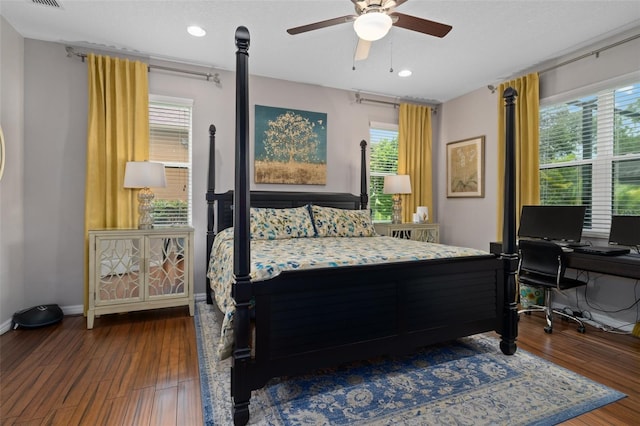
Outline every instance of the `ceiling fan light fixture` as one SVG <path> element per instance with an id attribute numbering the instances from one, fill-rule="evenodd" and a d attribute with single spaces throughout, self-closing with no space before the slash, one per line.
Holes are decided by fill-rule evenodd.
<path id="1" fill-rule="evenodd" d="M 398 72 L 398 76 L 403 77 L 408 77 L 412 75 L 412 71 L 408 69 L 403 69 Z"/>
<path id="2" fill-rule="evenodd" d="M 370 41 L 375 41 L 384 37 L 389 31 L 392 25 L 392 20 L 390 16 L 383 12 L 371 12 L 360 15 L 354 22 L 354 29 L 360 39 Z"/>

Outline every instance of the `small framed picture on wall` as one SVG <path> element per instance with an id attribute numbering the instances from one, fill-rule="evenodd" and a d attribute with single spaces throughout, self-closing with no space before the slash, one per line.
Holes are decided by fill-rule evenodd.
<path id="1" fill-rule="evenodd" d="M 466 197 L 484 197 L 484 149 L 485 135 L 472 138 L 448 143 L 446 152 L 447 160 L 447 198 Z"/>

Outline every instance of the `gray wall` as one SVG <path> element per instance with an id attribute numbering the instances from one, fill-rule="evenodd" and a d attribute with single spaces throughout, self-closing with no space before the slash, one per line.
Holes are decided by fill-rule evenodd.
<path id="1" fill-rule="evenodd" d="M 487 242 L 497 240 L 496 218 L 498 214 L 496 205 L 497 183 L 497 112 L 500 93 L 493 93 L 485 87 L 475 91 L 445 103 L 442 107 L 443 113 L 438 139 L 440 143 L 437 155 L 438 193 L 437 215 L 441 220 L 441 232 L 447 243 L 487 249 Z M 610 80 L 630 78 L 636 82 L 640 81 L 640 38 L 599 53 L 599 57 L 592 56 L 540 74 L 540 88 L 541 102 L 566 93 L 575 93 L 583 87 L 596 87 Z M 485 174 L 485 198 L 456 199 L 446 198 L 445 178 L 446 174 L 446 143 L 482 135 L 486 136 Z M 578 290 L 580 308 L 591 312 L 597 319 L 606 321 L 612 325 L 633 324 L 637 318 L 637 309 L 632 309 L 618 313 L 606 312 L 629 306 L 637 297 L 634 292 L 634 281 L 616 277 L 592 274 L 588 290 L 588 299 L 593 306 L 587 306 L 584 295 L 585 288 Z M 568 55 L 553 62 L 541 65 L 530 71 L 523 71 L 521 75 L 538 70 L 542 70 L 625 39 L 640 32 L 640 27 Z M 556 305 L 576 307 L 576 291 L 569 291 L 563 296 L 555 296 Z M 607 243 L 592 236 L 590 240 L 597 244 Z M 603 311 L 596 310 L 596 306 L 602 307 Z"/>
<path id="2" fill-rule="evenodd" d="M 23 158 L 24 132 L 24 99 L 23 95 L 24 83 L 24 40 L 4 18 L 0 15 L 0 121 L 6 144 L 4 173 L 0 185 L 0 333 L 2 323 L 9 319 L 14 312 L 24 306 L 27 291 L 24 276 L 25 253 L 24 248 L 24 198 L 23 177 L 24 163 Z"/>
<path id="3" fill-rule="evenodd" d="M 25 116 L 24 181 L 24 259 L 31 259 L 20 286 L 28 286 L 23 299 L 14 301 L 13 310 L 43 303 L 58 303 L 69 311 L 78 312 L 83 299 L 83 240 L 87 115 L 87 66 L 77 58 L 67 58 L 62 44 L 26 39 L 24 43 Z M 209 146 L 208 128 L 212 122 L 217 128 L 217 146 L 216 189 L 220 191 L 231 189 L 233 184 L 234 160 L 235 74 L 220 70 L 221 86 L 217 85 L 202 78 L 153 70 L 149 75 L 150 94 L 194 99 L 193 134 L 193 204 L 194 208 L 196 293 L 203 293 L 205 282 L 205 240 L 206 230 L 205 199 Z M 250 103 L 326 112 L 328 116 L 328 184 L 311 189 L 321 191 L 345 191 L 359 193 L 360 154 L 359 141 L 368 138 L 369 121 L 397 122 L 397 110 L 387 106 L 356 104 L 354 94 L 349 92 L 252 76 L 250 80 Z M 308 186 L 259 185 L 261 189 L 310 190 Z"/>
<path id="4" fill-rule="evenodd" d="M 87 84 L 86 66 L 76 58 L 66 58 L 63 44 L 24 40 L 2 19 L 2 125 L 9 143 L 8 166 L 0 186 L 2 192 L 1 217 L 0 322 L 8 322 L 13 311 L 40 303 L 58 303 L 69 312 L 80 312 L 83 296 L 83 243 Z M 496 239 L 496 155 L 498 94 L 483 88 L 441 105 L 434 117 L 434 220 L 441 223 L 443 243 L 488 249 L 488 242 Z M 355 104 L 353 93 L 317 86 L 305 85 L 253 76 L 250 80 L 250 103 L 324 112 L 328 113 L 328 183 L 314 190 L 359 192 L 359 140 L 368 138 L 368 121 L 397 122 L 397 109 L 371 104 Z M 194 99 L 193 200 L 194 204 L 196 292 L 204 293 L 206 217 L 204 200 L 208 155 L 208 127 L 212 122 L 217 128 L 217 189 L 223 191 L 232 188 L 235 99 L 235 78 L 232 72 L 220 71 L 221 86 L 193 77 L 153 71 L 149 74 L 150 93 Z M 544 97 L 596 81 L 638 70 L 639 41 L 635 41 L 601 54 L 597 64 L 591 58 L 541 75 L 541 90 Z M 485 197 L 473 199 L 447 199 L 445 187 L 445 143 L 480 135 L 486 136 L 485 171 Z M 600 280 L 594 291 L 604 306 L 624 306 L 633 296 L 632 282 L 607 277 Z M 630 322 L 635 319 L 627 312 L 614 317 Z M 286 190 L 309 190 L 308 186 L 286 186 Z M 284 189 L 277 185 L 260 185 L 260 189 Z"/>

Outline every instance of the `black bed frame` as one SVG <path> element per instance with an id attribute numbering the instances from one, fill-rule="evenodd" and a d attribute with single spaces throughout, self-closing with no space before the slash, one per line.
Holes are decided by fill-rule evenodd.
<path id="1" fill-rule="evenodd" d="M 503 254 L 457 258 L 283 272 L 278 277 L 252 285 L 250 278 L 249 207 L 298 207 L 309 203 L 351 209 L 367 208 L 366 161 L 366 142 L 361 141 L 361 196 L 341 193 L 254 191 L 249 190 L 249 138 L 248 61 L 249 31 L 239 26 L 235 35 L 237 50 L 235 191 L 215 194 L 215 126 L 210 127 L 210 158 L 207 199 L 208 203 L 207 263 L 216 232 L 234 224 L 234 283 L 232 292 L 236 305 L 234 324 L 235 341 L 231 374 L 231 390 L 234 424 L 241 425 L 248 423 L 251 391 L 263 387 L 271 377 L 296 374 L 373 356 L 411 352 L 422 346 L 488 331 L 497 331 L 501 336 L 500 347 L 503 353 L 512 354 L 516 352 L 517 318 L 515 274 L 517 265 L 515 234 L 514 157 L 514 122 L 515 90 L 509 89 L 504 93 L 506 112 L 505 208 L 504 215 Z M 255 341 L 252 354 L 250 347 L 251 324 L 254 324 Z M 212 303 L 211 288 L 207 280 L 207 302 Z M 249 309 L 253 300 L 256 309 Z"/>

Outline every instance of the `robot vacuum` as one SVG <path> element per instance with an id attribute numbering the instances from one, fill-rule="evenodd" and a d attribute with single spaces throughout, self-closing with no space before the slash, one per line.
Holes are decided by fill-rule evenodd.
<path id="1" fill-rule="evenodd" d="M 13 325 L 13 329 L 17 329 L 18 327 L 33 328 L 54 324 L 61 321 L 64 315 L 60 307 L 56 304 L 50 304 L 48 305 L 39 305 L 19 311 L 14 314 L 12 319 Z"/>

